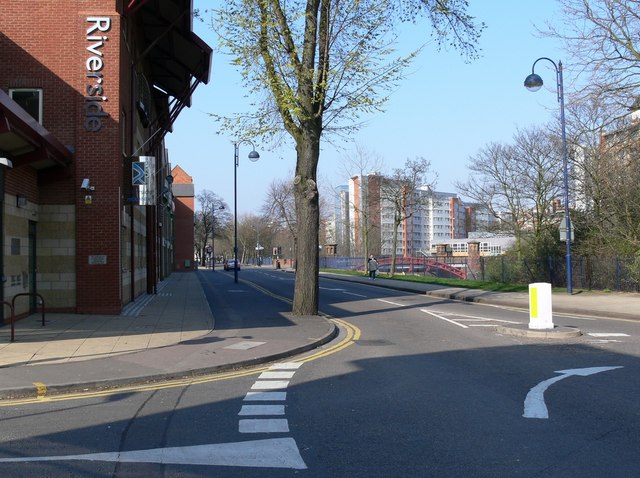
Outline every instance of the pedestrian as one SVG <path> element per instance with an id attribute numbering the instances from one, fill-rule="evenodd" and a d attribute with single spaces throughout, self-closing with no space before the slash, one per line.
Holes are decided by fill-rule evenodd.
<path id="1" fill-rule="evenodd" d="M 378 263 L 373 255 L 370 255 L 369 260 L 368 258 L 367 268 L 369 273 L 369 277 L 371 280 L 375 280 L 375 278 L 378 268 Z"/>

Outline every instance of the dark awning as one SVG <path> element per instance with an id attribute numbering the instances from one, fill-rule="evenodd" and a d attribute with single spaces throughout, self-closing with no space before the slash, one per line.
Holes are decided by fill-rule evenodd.
<path id="1" fill-rule="evenodd" d="M 192 93 L 198 83 L 208 83 L 210 73 L 212 50 L 205 42 L 192 32 L 192 0 L 128 0 L 127 13 L 132 16 L 140 27 L 146 47 L 141 58 L 149 64 L 151 83 L 167 93 L 185 106 L 190 106 Z"/>
<path id="2" fill-rule="evenodd" d="M 72 153 L 49 132 L 7 95 L 4 91 L 0 90 L 0 152 L 9 156 L 12 160 L 16 160 L 20 164 L 28 163 L 36 169 L 41 169 L 58 164 L 65 166 L 72 162 Z"/>

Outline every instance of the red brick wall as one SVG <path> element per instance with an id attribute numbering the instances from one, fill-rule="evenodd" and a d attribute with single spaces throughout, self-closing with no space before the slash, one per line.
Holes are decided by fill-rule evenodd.
<path id="1" fill-rule="evenodd" d="M 176 271 L 185 271 L 194 270 L 194 245 L 195 241 L 194 234 L 194 196 L 175 197 L 175 240 L 174 244 L 175 254 L 175 267 Z M 192 178 L 188 175 L 179 166 L 175 166 L 172 171 L 172 175 L 174 178 L 174 185 L 183 184 L 193 184 Z M 185 261 L 189 261 L 191 268 L 185 268 Z"/>
<path id="2" fill-rule="evenodd" d="M 120 94 L 121 50 L 120 18 L 114 0 L 3 0 L 0 20 L 0 88 L 21 87 L 44 88 L 44 126 L 64 144 L 71 146 L 75 152 L 74 165 L 66 170 L 51 169 L 39 174 L 36 183 L 33 173 L 16 169 L 7 175 L 8 192 L 24 192 L 41 203 L 58 204 L 76 204 L 76 255 L 77 313 L 120 313 L 121 303 L 120 225 L 122 184 L 122 153 L 119 123 L 121 108 Z M 104 64 L 101 69 L 103 93 L 108 99 L 98 103 L 106 115 L 100 117 L 103 127 L 93 133 L 85 128 L 87 85 L 96 84 L 96 78 L 88 78 L 88 58 L 98 56 Z M 108 17 L 111 23 L 108 31 L 95 31 L 89 35 L 109 37 L 102 45 L 94 46 L 94 53 L 87 49 L 101 40 L 87 40 L 87 29 L 95 25 L 86 17 Z M 80 189 L 82 178 L 89 178 L 95 190 L 89 193 Z M 92 196 L 91 204 L 85 204 L 85 194 Z M 124 89 L 129 89 L 129 80 L 125 77 Z M 89 265 L 90 259 L 101 264 Z"/>
<path id="3" fill-rule="evenodd" d="M 43 88 L 43 126 L 64 144 L 73 146 L 75 142 L 75 126 L 73 120 L 77 106 L 78 91 L 68 83 L 70 66 L 68 54 L 74 50 L 77 39 L 70 25 L 74 20 L 72 8 L 75 3 L 68 0 L 31 1 L 3 0 L 0 22 L 0 88 L 6 91 L 10 88 Z M 7 173 L 7 194 L 26 194 L 29 200 L 43 204 L 72 204 L 74 200 L 71 187 L 73 167 L 62 170 L 49 170 L 37 176 L 30 167 L 22 169 L 18 161 L 14 163 L 14 170 Z"/>
<path id="4" fill-rule="evenodd" d="M 114 10 L 114 2 L 106 1 L 94 2 L 104 7 L 88 8 L 83 4 L 83 11 L 77 14 L 73 28 L 79 41 L 74 54 L 73 81 L 81 95 L 76 111 L 76 232 L 77 282 L 77 309 L 79 313 L 119 313 L 121 306 L 120 221 L 121 211 L 122 157 L 120 142 L 119 118 L 120 114 L 120 18 Z M 102 68 L 94 68 L 101 77 L 102 82 L 95 78 L 89 78 L 89 58 L 97 55 L 87 49 L 101 41 L 93 39 L 87 40 L 88 35 L 92 37 L 108 37 L 96 50 L 102 53 Z M 95 85 L 101 86 L 107 101 L 92 101 L 86 101 L 87 89 Z M 83 178 L 89 178 L 96 190 L 88 192 L 92 198 L 91 204 L 85 204 L 85 192 L 78 187 Z M 97 131 L 91 131 L 86 122 L 97 117 L 102 125 Z M 110 26 L 107 31 L 106 21 L 87 21 L 88 17 L 109 18 Z M 109 116 L 89 117 L 90 114 L 102 114 L 102 111 Z M 104 28 L 105 32 L 95 28 L 96 24 Z M 96 29 L 88 34 L 88 29 Z"/>

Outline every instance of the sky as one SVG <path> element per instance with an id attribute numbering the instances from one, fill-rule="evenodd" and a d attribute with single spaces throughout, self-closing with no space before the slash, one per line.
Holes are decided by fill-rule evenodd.
<path id="1" fill-rule="evenodd" d="M 528 92 L 522 84 L 531 70 L 533 62 L 540 57 L 549 57 L 557 63 L 564 53 L 557 40 L 541 37 L 535 30 L 556 19 L 559 11 L 556 0 L 470 0 L 469 13 L 487 25 L 480 40 L 481 58 L 467 63 L 456 50 L 438 51 L 435 46 L 425 49 L 412 65 L 407 77 L 393 93 L 383 112 L 366 118 L 366 123 L 350 142 L 339 142 L 339 148 L 324 142 L 321 152 L 317 181 L 322 195 L 330 189 L 349 182 L 343 164 L 346 157 L 353 156 L 357 145 L 379 156 L 384 164 L 382 173 L 403 167 L 407 159 L 423 157 L 431 162 L 431 168 L 437 175 L 436 190 L 457 193 L 454 182 L 468 179 L 467 166 L 472 156 L 492 142 L 509 143 L 517 129 L 546 124 L 558 114 L 555 73 L 552 63 L 544 61 L 537 63 L 535 72 L 545 80 L 545 87 L 536 93 Z M 214 49 L 209 84 L 199 85 L 192 98 L 192 106 L 182 111 L 165 140 L 172 166 L 179 166 L 193 178 L 196 194 L 208 190 L 219 196 L 232 208 L 234 197 L 234 137 L 217 134 L 219 127 L 208 113 L 228 115 L 250 111 L 250 101 L 242 84 L 240 74 L 230 63 L 230 58 L 217 52 L 215 37 L 207 24 L 194 20 L 193 30 Z M 251 146 L 243 142 L 240 146 L 240 163 L 237 172 L 238 215 L 259 214 L 272 181 L 292 178 L 295 165 L 295 149 L 287 146 L 275 151 L 264 150 L 256 143 L 261 158 L 254 163 L 247 159 Z M 418 44 L 415 30 L 402 37 L 402 46 Z M 206 8 L 211 0 L 194 0 L 194 8 Z M 570 83 L 565 70 L 565 94 Z"/>

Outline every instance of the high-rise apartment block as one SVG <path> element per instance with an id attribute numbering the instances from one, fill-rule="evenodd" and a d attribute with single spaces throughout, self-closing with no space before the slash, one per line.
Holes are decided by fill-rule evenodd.
<path id="1" fill-rule="evenodd" d="M 404 256 L 429 255 L 436 244 L 467 238 L 469 232 L 488 229 L 495 220 L 489 213 L 474 205 L 466 205 L 456 193 L 435 191 L 428 187 L 421 187 L 411 193 L 412 197 L 408 198 L 400 205 L 389 197 L 387 185 L 390 179 L 377 173 L 352 177 L 348 185 L 337 188 L 333 223 L 341 227 L 341 235 L 336 233 L 336 237 L 343 237 L 348 240 L 341 255 L 360 256 L 366 252 L 376 255 L 392 255 L 395 229 L 396 255 Z"/>

